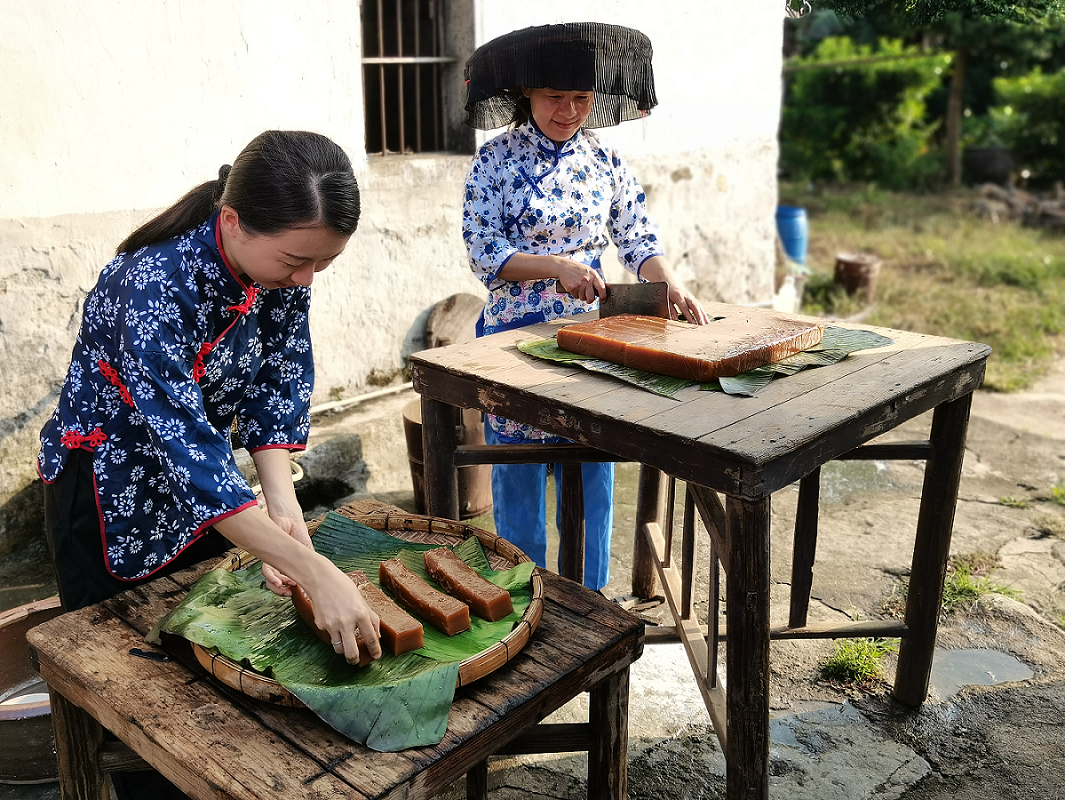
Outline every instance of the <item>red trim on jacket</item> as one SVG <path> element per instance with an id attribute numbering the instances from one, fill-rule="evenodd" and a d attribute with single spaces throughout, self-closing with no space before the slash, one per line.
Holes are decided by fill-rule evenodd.
<path id="1" fill-rule="evenodd" d="M 108 363 L 101 359 L 97 363 L 101 373 L 108 381 L 118 389 L 122 400 L 131 407 L 135 407 L 133 400 L 127 388 L 121 380 L 116 369 Z"/>
<path id="2" fill-rule="evenodd" d="M 303 451 L 307 448 L 305 444 L 266 444 L 247 451 L 250 453 L 254 453 L 265 450 L 276 449 L 286 449 L 294 452 Z"/>
<path id="3" fill-rule="evenodd" d="M 107 549 L 107 543 L 101 507 L 99 501 L 99 493 L 96 486 L 96 479 L 94 473 L 94 493 L 100 521 L 100 532 L 105 560 L 105 566 L 108 573 L 117 580 L 125 582 L 144 582 L 157 572 L 170 564 L 205 534 L 209 528 L 219 521 L 242 511 L 248 508 L 257 507 L 257 501 L 251 501 L 235 509 L 228 511 L 205 522 L 194 531 L 190 540 L 184 547 L 174 553 L 173 557 L 150 572 L 136 578 L 124 578 L 117 575 L 112 571 Z"/>

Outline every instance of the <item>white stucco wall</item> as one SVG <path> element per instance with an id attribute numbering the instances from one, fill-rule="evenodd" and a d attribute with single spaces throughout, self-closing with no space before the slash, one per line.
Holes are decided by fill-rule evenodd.
<path id="1" fill-rule="evenodd" d="M 115 246 L 132 228 L 231 161 L 247 141 L 266 128 L 297 128 L 321 131 L 341 144 L 354 160 L 363 192 L 363 220 L 346 253 L 316 280 L 312 318 L 317 378 L 315 403 L 358 394 L 375 381 L 398 378 L 407 355 L 421 348 L 425 320 L 434 303 L 455 292 L 482 293 L 466 266 L 460 234 L 461 188 L 470 155 L 364 156 L 358 3 L 342 0 L 116 0 L 27 2 L 0 0 L 0 281 L 0 354 L 5 380 L 0 383 L 0 556 L 39 502 L 33 487 L 37 432 L 54 403 L 80 319 L 81 301 Z M 737 302 L 765 300 L 772 291 L 782 20 L 781 1 L 647 0 L 541 0 L 534 4 L 474 0 L 471 24 L 476 44 L 520 26 L 565 21 L 598 20 L 638 27 L 652 38 L 659 107 L 648 118 L 599 132 L 623 149 L 646 190 L 672 262 L 700 297 Z M 620 267 L 607 265 L 609 279 L 623 278 Z"/>

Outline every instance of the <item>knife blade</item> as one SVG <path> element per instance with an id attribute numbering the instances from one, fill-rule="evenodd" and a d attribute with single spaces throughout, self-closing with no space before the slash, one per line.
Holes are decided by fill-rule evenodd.
<path id="1" fill-rule="evenodd" d="M 604 318 L 621 314 L 633 314 L 669 318 L 668 284 L 664 282 L 647 282 L 645 283 L 607 283 L 605 296 L 599 299 L 599 317 Z M 556 282 L 556 292 L 567 294 L 560 282 Z"/>

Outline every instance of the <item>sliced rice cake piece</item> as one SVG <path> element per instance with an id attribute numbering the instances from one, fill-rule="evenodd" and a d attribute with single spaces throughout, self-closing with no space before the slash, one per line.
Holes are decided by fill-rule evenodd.
<path id="1" fill-rule="evenodd" d="M 662 318 L 623 314 L 593 321 L 576 323 L 560 328 L 555 336 L 559 348 L 571 352 L 595 357 L 632 368 L 693 381 L 703 381 L 738 375 L 760 366 L 775 362 L 819 344 L 823 335 L 824 326 L 785 315 L 742 310 L 706 325 L 695 325 Z"/>
<path id="2" fill-rule="evenodd" d="M 423 647 L 423 626 L 377 587 L 371 583 L 362 571 L 354 571 L 347 575 L 358 586 L 366 603 L 380 618 L 382 647 L 395 656 Z M 331 645 L 331 634 L 315 625 L 312 601 L 303 588 L 297 585 L 292 591 L 292 602 L 300 617 L 313 629 L 320 639 Z M 358 666 L 365 667 L 373 661 L 361 631 L 356 629 L 356 642 L 359 652 Z"/>
<path id="3" fill-rule="evenodd" d="M 424 631 L 422 623 L 410 615 L 377 586 L 370 582 L 362 571 L 356 571 L 349 574 L 360 589 L 367 604 L 380 618 L 381 642 L 393 656 L 397 656 L 424 647 Z M 357 632 L 357 642 L 361 654 L 364 646 L 361 633 Z"/>
<path id="4" fill-rule="evenodd" d="M 379 581 L 382 587 L 389 591 L 399 603 L 412 613 L 447 635 L 451 636 L 470 629 L 470 609 L 465 603 L 447 594 L 438 591 L 415 574 L 398 557 L 381 562 L 379 570 Z"/>
<path id="5" fill-rule="evenodd" d="M 466 603 L 474 615 L 495 623 L 514 612 L 510 593 L 487 580 L 473 569 L 449 548 L 443 547 L 424 553 L 425 567 L 430 576 L 451 595 Z"/>

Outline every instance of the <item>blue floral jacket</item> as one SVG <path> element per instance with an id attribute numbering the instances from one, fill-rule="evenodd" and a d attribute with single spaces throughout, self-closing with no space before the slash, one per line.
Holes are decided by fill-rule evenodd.
<path id="1" fill-rule="evenodd" d="M 202 225 L 170 241 L 115 257 L 85 299 L 83 320 L 55 412 L 42 430 L 38 468 L 43 481 L 55 481 L 73 448 L 92 451 L 98 505 L 108 569 L 118 579 L 140 579 L 162 567 L 205 532 L 211 524 L 257 502 L 235 462 L 230 434 L 235 419 L 240 442 L 251 451 L 272 447 L 301 450 L 307 442 L 313 370 L 308 321 L 310 291 L 303 287 L 267 290 L 239 281 L 222 253 L 216 215 Z"/>
<path id="2" fill-rule="evenodd" d="M 617 246 L 619 262 L 636 275 L 644 261 L 663 252 L 656 227 L 648 215 L 645 194 L 617 151 L 601 143 L 593 131 L 581 130 L 561 146 L 543 134 L 531 120 L 484 143 L 473 160 L 466 182 L 463 211 L 463 234 L 472 271 L 488 288 L 489 296 L 477 328 L 479 336 L 594 310 L 597 304 L 587 304 L 564 293 L 555 293 L 553 281 L 505 281 L 497 275 L 513 254 L 562 255 L 591 267 L 601 274 L 600 257 L 611 242 Z M 489 424 L 508 441 L 543 440 L 548 435 L 536 428 L 489 415 Z"/>

